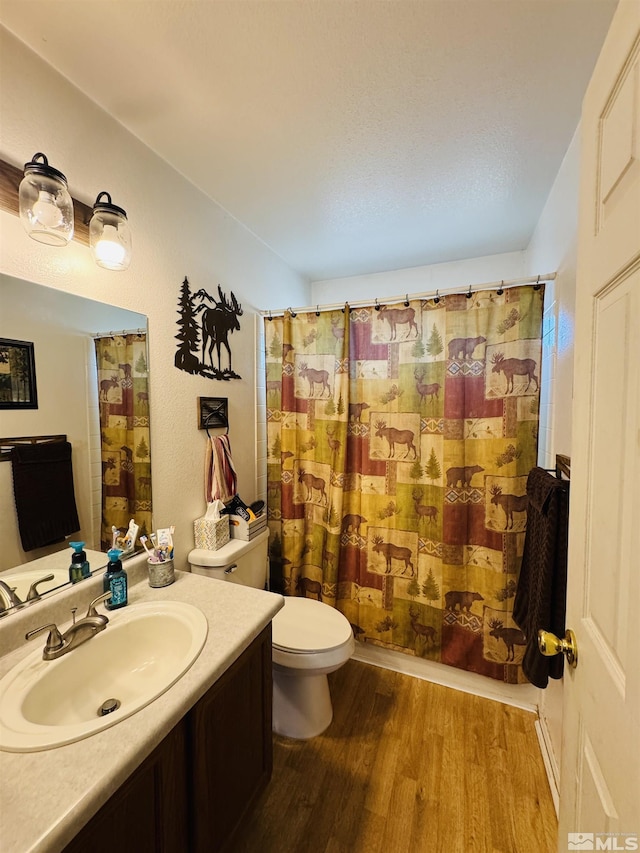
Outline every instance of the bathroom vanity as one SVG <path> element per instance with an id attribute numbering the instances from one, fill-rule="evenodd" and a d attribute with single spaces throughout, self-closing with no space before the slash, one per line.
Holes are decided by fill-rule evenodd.
<path id="1" fill-rule="evenodd" d="M 267 627 L 173 729 L 154 751 L 64 850 L 68 853 L 111 853 L 115 850 L 161 850 L 167 853 L 218 851 L 222 849 L 257 795 L 270 780 L 272 765 L 271 706 L 271 629 Z"/>
<path id="2" fill-rule="evenodd" d="M 282 605 L 282 597 L 261 591 L 178 572 L 173 586 L 152 590 L 147 583 L 142 562 L 137 583 L 130 569 L 130 605 L 156 600 L 183 601 L 202 609 L 209 626 L 205 645 L 188 671 L 169 689 L 141 711 L 90 737 L 54 749 L 24 753 L 0 752 L 0 808 L 5 829 L 2 840 L 3 853 L 45 853 L 118 850 L 221 851 L 252 802 L 268 782 L 272 765 L 271 702 L 271 620 Z M 67 625 L 63 614 L 73 605 L 83 610 L 101 582 L 100 578 L 87 581 L 59 594 L 40 609 L 10 616 L 0 628 L 0 644 L 17 647 L 0 660 L 0 677 L 34 648 L 17 637 L 25 631 L 51 620 Z"/>

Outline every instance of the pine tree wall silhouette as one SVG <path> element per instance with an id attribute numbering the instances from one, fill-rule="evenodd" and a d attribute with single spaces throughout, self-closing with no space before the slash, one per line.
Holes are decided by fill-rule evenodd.
<path id="1" fill-rule="evenodd" d="M 190 292 L 188 278 L 185 276 L 180 293 L 178 313 L 180 318 L 178 321 L 179 331 L 175 338 L 180 341 L 175 358 L 175 366 L 180 369 L 192 374 L 201 372 L 199 362 L 196 354 L 198 349 L 199 333 L 194 307 L 194 298 Z"/>
<path id="2" fill-rule="evenodd" d="M 232 358 L 228 337 L 236 330 L 240 330 L 239 318 L 243 313 L 242 308 L 231 291 L 229 300 L 218 285 L 219 302 L 202 288 L 192 295 L 187 276 L 181 286 L 178 304 L 178 333 L 174 336 L 179 342 L 175 357 L 175 366 L 179 369 L 192 374 L 196 373 L 208 378 L 228 380 L 241 378 L 231 367 Z M 228 366 L 222 369 L 223 354 L 222 347 L 226 350 Z M 217 368 L 214 364 L 214 349 L 217 355 Z M 200 353 L 200 342 L 203 346 Z"/>

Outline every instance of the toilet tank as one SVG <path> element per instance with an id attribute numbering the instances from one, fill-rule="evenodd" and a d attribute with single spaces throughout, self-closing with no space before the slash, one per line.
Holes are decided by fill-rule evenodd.
<path id="1" fill-rule="evenodd" d="M 268 568 L 267 551 L 269 531 L 265 529 L 249 542 L 238 539 L 232 539 L 218 550 L 195 549 L 188 554 L 188 560 L 193 574 L 215 578 L 261 589 L 267 587 L 268 577 Z"/>

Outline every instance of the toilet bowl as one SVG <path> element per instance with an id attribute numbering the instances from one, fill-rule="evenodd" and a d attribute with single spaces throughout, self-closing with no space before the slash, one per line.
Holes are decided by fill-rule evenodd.
<path id="1" fill-rule="evenodd" d="M 273 620 L 272 654 L 273 658 L 273 728 L 278 733 L 293 738 L 306 739 L 319 735 L 330 725 L 333 714 L 327 675 L 342 666 L 353 655 L 354 641 L 351 626 L 343 614 L 328 605 L 311 599 L 292 597 L 285 597 L 285 605 Z"/>
<path id="2" fill-rule="evenodd" d="M 331 723 L 333 713 L 327 675 L 342 666 L 352 655 L 355 644 L 350 624 L 344 615 L 330 606 L 312 599 L 285 596 L 283 607 L 272 620 L 273 698 L 273 728 L 278 734 L 297 739 L 307 739 L 321 734 Z M 249 542 L 234 539 L 216 551 L 197 549 L 191 551 L 188 558 L 192 573 L 264 589 L 268 578 L 267 548 L 269 535 L 266 529 Z"/>

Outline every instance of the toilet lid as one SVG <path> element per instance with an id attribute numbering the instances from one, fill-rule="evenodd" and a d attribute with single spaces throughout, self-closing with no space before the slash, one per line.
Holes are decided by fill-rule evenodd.
<path id="1" fill-rule="evenodd" d="M 352 635 L 352 630 L 349 622 L 343 614 L 329 605 L 306 598 L 284 596 L 284 606 L 275 616 L 272 623 L 272 641 L 274 646 L 290 652 L 308 653 L 326 651 L 344 644 Z"/>

